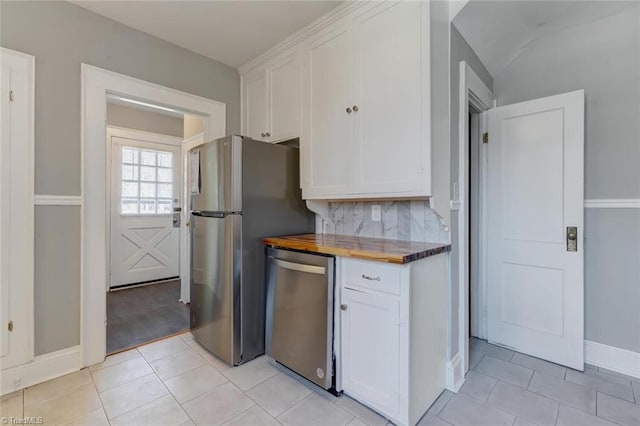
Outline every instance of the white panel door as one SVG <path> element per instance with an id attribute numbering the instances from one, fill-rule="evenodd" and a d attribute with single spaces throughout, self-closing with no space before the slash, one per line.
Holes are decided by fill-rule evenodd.
<path id="1" fill-rule="evenodd" d="M 304 54 L 303 65 L 304 82 L 303 87 L 303 136 L 301 140 L 302 172 L 302 184 L 304 198 L 319 198 L 351 192 L 353 168 L 353 155 L 351 151 L 354 125 L 351 109 L 353 102 L 351 86 L 351 35 L 346 21 L 340 21 L 307 43 Z"/>
<path id="2" fill-rule="evenodd" d="M 269 115 L 269 122 L 268 131 L 270 134 L 269 141 L 274 142 L 300 137 L 301 133 L 301 125 L 300 121 L 301 111 L 301 69 L 298 52 L 295 52 L 279 60 L 269 67 Z"/>
<path id="3" fill-rule="evenodd" d="M 429 109 L 422 107 L 429 95 L 423 96 L 423 82 L 428 82 L 423 75 L 424 43 L 429 43 L 429 39 L 422 39 L 423 27 L 429 23 L 423 21 L 422 9 L 430 7 L 428 3 L 406 1 L 402 2 L 384 2 L 354 18 L 353 22 L 354 42 L 354 75 L 353 82 L 356 92 L 353 115 L 356 123 L 354 164 L 356 162 L 355 193 L 379 193 L 392 192 L 396 194 L 415 193 L 425 189 L 428 166 L 424 161 L 429 139 L 429 128 L 423 124 L 429 122 Z"/>
<path id="4" fill-rule="evenodd" d="M 0 357 L 5 357 L 9 352 L 9 329 L 4 325 L 9 323 L 11 306 L 10 297 L 10 281 L 8 271 L 10 264 L 9 253 L 11 240 L 8 234 L 11 227 L 10 216 L 5 213 L 3 207 L 0 211 L 0 335 Z M 11 106 L 8 94 L 11 89 L 11 68 L 3 64 L 1 69 L 0 130 L 2 144 L 0 148 L 0 188 L 3 194 L 10 192 L 11 175 L 10 171 L 11 131 L 10 110 Z"/>
<path id="5" fill-rule="evenodd" d="M 34 57 L 0 47 L 0 191 L 2 198 L 0 213 L 0 370 L 27 363 L 34 358 L 34 312 L 33 301 L 34 251 L 33 138 L 33 91 L 35 62 Z M 13 381 L 10 385 L 13 390 Z"/>
<path id="6" fill-rule="evenodd" d="M 583 225 L 584 91 L 569 93 L 496 108 L 489 111 L 488 272 L 488 337 L 490 341 L 530 355 L 581 370 L 583 365 L 584 326 L 583 322 L 584 300 L 583 277 Z M 578 245 L 576 251 L 568 251 L 568 245 L 571 239 Z M 570 227 L 577 227 L 576 235 L 569 236 Z"/>
<path id="7" fill-rule="evenodd" d="M 267 74 L 265 70 L 260 70 L 243 77 L 244 116 L 243 121 L 243 134 L 254 139 L 265 141 L 268 139 L 267 132 L 267 109 L 268 105 L 267 98 Z"/>
<path id="8" fill-rule="evenodd" d="M 179 226 L 173 227 L 173 207 L 180 207 L 180 154 L 180 147 L 112 136 L 111 179 L 111 240 L 110 263 L 110 287 L 159 280 L 179 276 L 180 255 L 179 250 Z"/>
<path id="9" fill-rule="evenodd" d="M 341 310 L 341 328 L 342 384 L 345 393 L 373 406 L 386 413 L 400 413 L 400 379 L 401 375 L 400 348 L 400 303 L 397 298 L 381 296 L 350 289 L 344 287 L 341 292 L 341 304 L 346 306 L 346 310 Z"/>

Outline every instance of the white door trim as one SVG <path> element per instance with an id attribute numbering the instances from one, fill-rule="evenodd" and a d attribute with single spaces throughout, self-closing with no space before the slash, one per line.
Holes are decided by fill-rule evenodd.
<path id="1" fill-rule="evenodd" d="M 182 283 L 181 290 L 181 301 L 184 303 L 190 303 L 190 243 L 190 216 L 189 209 L 190 193 L 188 185 L 189 179 L 188 151 L 195 147 L 203 144 L 206 140 L 202 132 L 183 140 L 181 156 L 182 168 L 182 181 L 183 185 L 182 196 L 182 215 L 181 222 L 183 226 L 181 228 L 181 262 L 180 266 Z M 189 274 L 183 272 L 188 270 Z"/>
<path id="2" fill-rule="evenodd" d="M 585 199 L 584 206 L 586 208 L 597 208 L 604 209 L 602 208 L 613 209 L 640 208 L 640 199 Z"/>
<path id="3" fill-rule="evenodd" d="M 86 366 L 102 362 L 106 354 L 106 293 L 107 267 L 106 200 L 107 188 L 106 181 L 107 171 L 106 148 L 106 113 L 107 95 L 114 93 L 161 105 L 166 105 L 185 112 L 203 117 L 206 140 L 224 136 L 226 132 L 226 104 L 144 81 L 82 63 L 81 68 L 81 121 L 82 177 L 81 256 L 81 365 Z"/>
<path id="4" fill-rule="evenodd" d="M 479 113 L 495 106 L 496 100 L 494 95 L 473 70 L 464 60 L 459 62 L 459 76 L 458 143 L 459 154 L 458 159 L 458 199 L 453 202 L 459 207 L 458 214 L 458 240 L 452 243 L 458 248 L 458 319 L 458 345 L 459 357 L 462 368 L 451 368 L 450 371 L 462 374 L 463 378 L 455 377 L 449 382 L 462 384 L 464 380 L 464 375 L 468 369 L 469 357 L 468 337 L 469 333 L 468 326 L 469 313 L 468 309 L 469 293 L 469 258 L 468 253 L 469 229 L 469 207 L 467 199 L 469 172 L 469 126 L 468 119 L 470 103 Z M 481 182 L 486 168 L 480 167 Z M 487 123 L 481 121 L 481 130 L 483 133 Z M 451 353 L 451 360 L 456 359 L 457 354 Z M 483 218 L 480 218 L 480 227 L 483 228 Z M 483 151 L 481 160 L 486 159 L 486 155 Z"/>
<path id="5" fill-rule="evenodd" d="M 49 195 L 45 194 L 36 194 L 34 198 L 34 205 L 62 206 L 77 205 L 79 206 L 82 205 L 82 197 L 80 196 Z"/>
<path id="6" fill-rule="evenodd" d="M 172 146 L 181 147 L 183 138 L 151 132 L 125 128 L 116 126 L 107 125 L 107 135 L 106 139 L 107 147 L 107 166 L 106 170 L 107 174 L 107 190 L 106 192 L 107 198 L 106 202 L 107 206 L 106 214 L 109 219 L 111 212 L 111 196 L 112 146 L 111 137 L 118 137 L 128 139 L 139 140 Z M 107 220 L 106 229 L 108 239 L 108 244 L 111 245 L 111 220 Z M 185 254 L 186 247 L 180 244 L 180 265 L 182 265 L 182 258 Z M 110 256 L 111 252 L 107 249 L 107 267 L 109 268 L 111 259 Z M 184 183 L 181 175 L 180 198 L 182 197 Z M 179 241 L 182 241 L 182 235 L 185 231 L 182 225 L 180 229 Z M 184 290 L 185 282 L 181 279 L 181 295 Z M 110 287 L 110 280 L 107 280 L 106 284 L 107 292 Z M 180 269 L 180 277 L 182 277 L 182 269 Z M 188 282 L 186 286 L 188 289 Z"/>
<path id="7" fill-rule="evenodd" d="M 10 247 L 7 254 L 8 263 L 1 266 L 0 279 L 16 284 L 11 287 L 20 305 L 9 308 L 2 317 L 3 320 L 12 320 L 17 324 L 22 324 L 14 333 L 22 333 L 17 351 L 13 342 L 9 343 L 10 352 L 3 358 L 1 368 L 12 367 L 32 360 L 34 356 L 34 256 L 34 183 L 35 87 L 35 56 L 4 48 L 0 48 L 0 62 L 15 71 L 10 73 L 12 94 L 11 109 L 12 113 L 10 117 L 12 136 L 9 158 L 10 167 L 7 174 L 3 173 L 10 181 L 8 188 L 3 188 L 3 197 L 1 219 L 8 225 L 7 234 L 2 236 L 3 249 Z M 9 97 L 9 93 L 1 93 L 3 97 Z M 6 331 L 7 323 L 0 324 Z M 11 341 L 17 340 L 7 336 Z M 11 300 L 5 295 L 7 302 Z"/>

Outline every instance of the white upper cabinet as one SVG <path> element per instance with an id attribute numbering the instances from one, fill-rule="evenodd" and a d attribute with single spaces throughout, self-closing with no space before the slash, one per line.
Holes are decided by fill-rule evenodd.
<path id="1" fill-rule="evenodd" d="M 298 51 L 283 57 L 267 68 L 267 72 L 269 84 L 268 133 L 268 141 L 279 141 L 300 137 L 301 127 L 300 119 L 301 115 L 301 89 L 300 64 Z"/>
<path id="2" fill-rule="evenodd" d="M 424 26 L 421 12 L 422 2 L 407 1 L 402 3 L 383 3 L 375 8 L 356 15 L 353 20 L 354 62 L 352 86 L 355 90 L 353 119 L 355 124 L 354 157 L 355 178 L 353 192 L 367 194 L 386 193 L 427 195 L 428 167 L 426 153 L 429 148 L 429 109 L 424 107 L 423 100 L 428 104 L 428 77 L 423 75 L 424 68 L 428 70 L 428 60 L 425 67 L 422 62 L 426 47 L 422 39 Z"/>
<path id="3" fill-rule="evenodd" d="M 302 190 L 305 199 L 326 199 L 412 197 L 430 196 L 430 67 L 429 1 L 348 2 L 298 34 L 289 42 L 290 46 L 273 49 L 278 58 L 271 60 L 267 54 L 252 64 L 248 73 L 243 75 L 243 130 L 250 136 L 269 141 L 300 136 Z M 250 93 L 259 90 L 256 73 L 263 73 L 266 84 L 264 91 L 267 107 L 261 107 L 262 98 Z M 260 117 L 265 117 L 266 125 L 262 126 Z"/>
<path id="4" fill-rule="evenodd" d="M 301 114 L 301 85 L 299 55 L 297 51 L 293 51 L 278 59 L 265 68 L 256 70 L 242 77 L 243 95 L 243 134 L 258 140 L 270 142 L 276 142 L 299 137 L 301 132 L 300 118 Z"/>
<path id="5" fill-rule="evenodd" d="M 346 21 L 340 21 L 308 40 L 303 48 L 303 132 L 301 140 L 301 179 L 304 198 L 323 198 L 350 192 L 353 172 L 353 153 L 352 149 L 353 123 L 350 106 L 353 98 L 350 78 L 351 38 Z"/>
<path id="6" fill-rule="evenodd" d="M 266 70 L 258 70 L 243 77 L 243 135 L 259 140 L 267 140 L 266 131 L 267 133 L 267 107 L 268 103 L 267 96 L 267 74 Z"/>

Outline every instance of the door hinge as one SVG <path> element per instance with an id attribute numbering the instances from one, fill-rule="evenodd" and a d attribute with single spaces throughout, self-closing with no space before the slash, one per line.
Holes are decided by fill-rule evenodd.
<path id="1" fill-rule="evenodd" d="M 8 326 L 8 331 L 11 332 L 13 331 L 13 321 L 9 321 Z"/>
<path id="2" fill-rule="evenodd" d="M 489 137 L 488 132 L 484 132 L 486 133 L 483 133 L 483 143 L 488 143 L 489 139 Z"/>
<path id="3" fill-rule="evenodd" d="M 12 102 L 14 101 L 14 94 L 13 90 L 10 90 L 9 93 L 9 101 Z"/>

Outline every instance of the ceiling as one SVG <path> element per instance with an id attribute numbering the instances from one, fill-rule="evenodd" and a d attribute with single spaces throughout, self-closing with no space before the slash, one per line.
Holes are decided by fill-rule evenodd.
<path id="1" fill-rule="evenodd" d="M 584 24 L 640 4 L 636 1 L 618 1 L 612 0 L 592 1 L 566 1 L 512 0 L 508 1 L 478 0 L 470 0 L 453 20 L 455 26 L 479 57 L 493 77 L 498 76 L 521 52 L 528 44 L 535 40 L 577 25 Z"/>
<path id="2" fill-rule="evenodd" d="M 248 62 L 313 21 L 338 5 L 341 1 L 303 1 L 297 0 L 281 1 L 265 0 L 261 1 L 225 0 L 193 1 L 176 0 L 136 1 L 123 1 L 103 0 L 79 1 L 71 0 L 72 3 L 118 22 L 236 68 Z"/>

